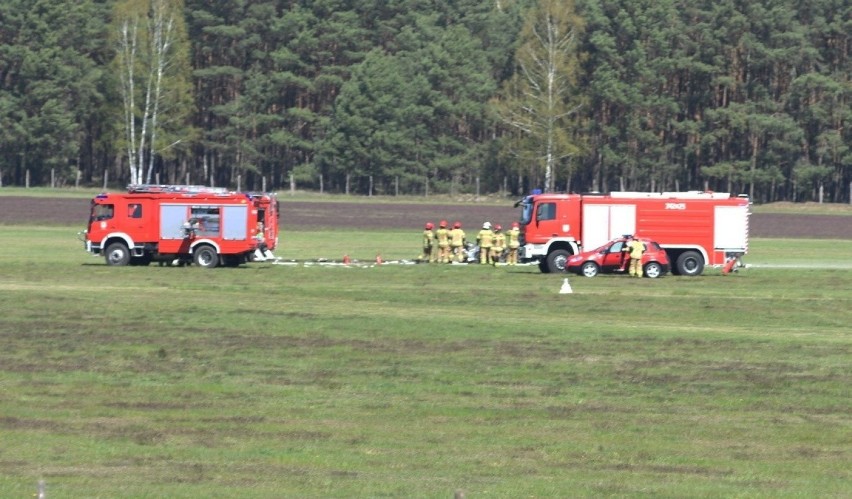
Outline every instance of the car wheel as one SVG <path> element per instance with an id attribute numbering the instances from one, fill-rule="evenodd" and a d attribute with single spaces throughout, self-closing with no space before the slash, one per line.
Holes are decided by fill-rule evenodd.
<path id="1" fill-rule="evenodd" d="M 107 265 L 114 266 L 126 266 L 130 261 L 130 253 L 128 247 L 123 243 L 113 243 L 108 246 L 105 254 L 105 258 Z"/>
<path id="2" fill-rule="evenodd" d="M 205 268 L 215 268 L 218 264 L 218 255 L 212 247 L 205 245 L 195 249 L 194 254 L 194 263 L 199 266 Z"/>
<path id="3" fill-rule="evenodd" d="M 697 251 L 686 251 L 677 258 L 676 265 L 679 274 L 685 276 L 695 276 L 699 275 L 703 272 L 704 264 L 703 258 Z"/>
<path id="4" fill-rule="evenodd" d="M 596 263 L 592 262 L 585 262 L 581 268 L 581 272 L 583 276 L 590 277 L 595 277 L 600 271 L 599 267 Z"/>
<path id="5" fill-rule="evenodd" d="M 657 278 L 663 275 L 663 270 L 661 265 L 657 262 L 650 262 L 644 266 L 644 275 L 650 278 Z"/>
<path id="6" fill-rule="evenodd" d="M 555 250 L 547 255 L 547 265 L 550 271 L 556 273 L 562 273 L 566 272 L 566 267 L 567 261 L 570 256 L 569 252 L 565 250 Z"/>

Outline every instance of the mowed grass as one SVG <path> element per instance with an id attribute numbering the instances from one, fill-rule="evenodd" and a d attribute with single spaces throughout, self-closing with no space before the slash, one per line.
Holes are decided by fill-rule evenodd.
<path id="1" fill-rule="evenodd" d="M 460 489 L 469 497 L 643 496 L 648 497 L 848 497 L 852 488 L 852 406 L 851 269 L 770 267 L 800 254 L 821 267 L 852 260 L 850 241 L 754 240 L 747 260 L 767 265 L 724 276 L 714 268 L 697 278 L 569 277 L 574 294 L 558 294 L 565 275 L 540 275 L 535 267 L 396 265 L 354 267 L 254 264 L 233 269 L 111 267 L 85 253 L 72 228 L 0 227 L 0 471 L 0 497 L 30 497 L 44 479 L 48 497 L 447 497 Z M 300 260 L 349 256 L 369 262 L 379 250 L 387 260 L 416 257 L 419 232 L 282 233 L 282 258 Z"/>

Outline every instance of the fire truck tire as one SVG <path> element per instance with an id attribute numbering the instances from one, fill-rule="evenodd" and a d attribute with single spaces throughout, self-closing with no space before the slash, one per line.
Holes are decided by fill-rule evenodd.
<path id="1" fill-rule="evenodd" d="M 538 261 L 538 265 L 540 272 L 545 273 L 549 273 L 550 271 L 548 267 L 546 259 L 543 259 Z"/>
<path id="2" fill-rule="evenodd" d="M 598 275 L 600 269 L 598 265 L 594 262 L 586 262 L 581 266 L 582 275 L 589 277 L 594 277 Z"/>
<path id="3" fill-rule="evenodd" d="M 566 266 L 570 254 L 567 250 L 563 250 L 554 250 L 547 255 L 547 266 L 550 272 L 555 273 L 562 273 L 566 272 Z"/>
<path id="4" fill-rule="evenodd" d="M 661 265 L 657 262 L 650 262 L 644 266 L 644 275 L 649 278 L 657 278 L 663 275 L 663 269 Z"/>
<path id="5" fill-rule="evenodd" d="M 686 276 L 697 276 L 703 273 L 704 263 L 702 256 L 697 251 L 687 251 L 678 256 L 675 267 L 679 275 Z"/>
<path id="6" fill-rule="evenodd" d="M 200 267 L 207 268 L 213 268 L 217 266 L 219 262 L 219 258 L 217 253 L 213 247 L 207 245 L 203 245 L 195 249 L 193 253 L 194 263 Z"/>
<path id="7" fill-rule="evenodd" d="M 114 266 L 124 266 L 129 264 L 131 256 L 128 247 L 123 243 L 117 242 L 111 244 L 108 246 L 104 255 L 107 265 Z"/>

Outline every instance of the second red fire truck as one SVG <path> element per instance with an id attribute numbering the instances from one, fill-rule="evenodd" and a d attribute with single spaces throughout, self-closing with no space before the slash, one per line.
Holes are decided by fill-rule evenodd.
<path id="1" fill-rule="evenodd" d="M 253 260 L 261 238 L 271 250 L 276 248 L 278 240 L 278 203 L 274 194 L 237 192 L 201 186 L 169 185 L 129 185 L 127 193 L 103 193 L 93 198 L 87 230 L 82 233 L 87 251 L 95 255 L 103 255 L 108 265 L 147 265 L 154 261 L 185 264 L 189 262 L 208 269 L 219 265 L 234 266 Z"/>
<path id="2" fill-rule="evenodd" d="M 595 194 L 532 194 L 515 204 L 522 207 L 520 256 L 522 260 L 530 262 L 537 261 L 542 272 L 564 272 L 567 259 L 583 249 L 595 248 L 615 238 L 628 234 L 654 239 L 664 248 L 672 264 L 672 274 L 692 276 L 701 274 L 706 266 L 725 266 L 738 259 L 748 251 L 749 212 L 750 199 L 725 193 L 703 192 L 613 192 L 607 195 Z"/>

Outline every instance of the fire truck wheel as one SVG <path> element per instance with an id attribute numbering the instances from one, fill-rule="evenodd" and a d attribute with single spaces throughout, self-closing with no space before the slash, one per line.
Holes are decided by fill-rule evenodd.
<path id="1" fill-rule="evenodd" d="M 676 267 L 679 275 L 686 276 L 695 276 L 699 275 L 703 272 L 704 264 L 703 258 L 698 252 L 692 251 L 686 251 L 677 258 Z"/>
<path id="2" fill-rule="evenodd" d="M 650 262 L 644 266 L 644 275 L 650 278 L 657 278 L 663 275 L 663 270 L 661 265 L 657 262 Z"/>
<path id="3" fill-rule="evenodd" d="M 581 268 L 583 275 L 587 277 L 595 277 L 599 272 L 599 267 L 596 263 L 592 262 L 585 262 Z"/>
<path id="4" fill-rule="evenodd" d="M 130 261 L 130 253 L 127 246 L 123 243 L 116 242 L 118 243 L 113 243 L 108 246 L 105 253 L 105 258 L 107 265 L 114 266 L 126 266 Z"/>
<path id="5" fill-rule="evenodd" d="M 215 268 L 218 264 L 219 258 L 215 249 L 207 245 L 198 247 L 194 251 L 194 263 L 200 267 L 207 268 Z"/>
<path id="6" fill-rule="evenodd" d="M 566 271 L 566 266 L 570 253 L 565 250 L 555 250 L 547 255 L 547 266 L 550 272 L 557 273 L 561 273 Z"/>

